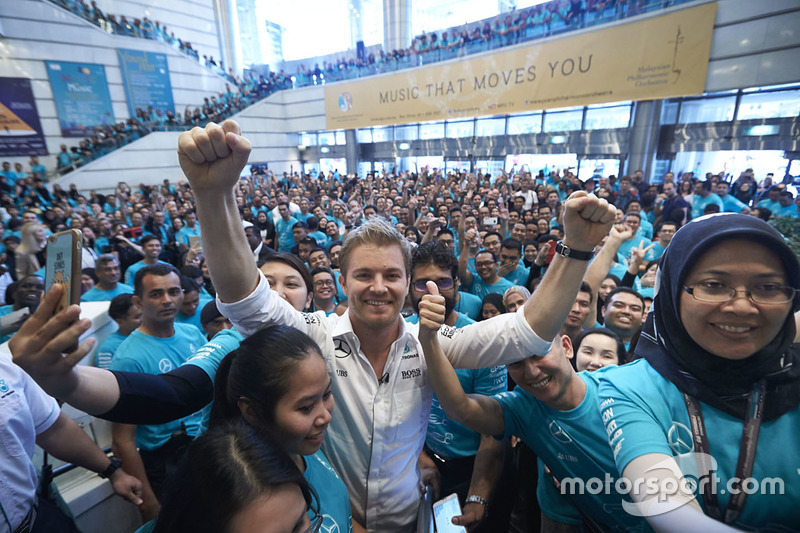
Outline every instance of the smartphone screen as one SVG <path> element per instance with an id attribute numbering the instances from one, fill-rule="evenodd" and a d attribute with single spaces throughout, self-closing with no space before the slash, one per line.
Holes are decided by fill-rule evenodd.
<path id="1" fill-rule="evenodd" d="M 438 533 L 466 533 L 466 529 L 462 526 L 453 524 L 451 519 L 462 514 L 457 494 L 454 493 L 435 503 L 433 507 L 435 523 Z"/>

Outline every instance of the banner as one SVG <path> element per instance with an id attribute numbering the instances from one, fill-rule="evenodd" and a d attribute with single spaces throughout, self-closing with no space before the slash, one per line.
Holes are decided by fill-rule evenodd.
<path id="1" fill-rule="evenodd" d="M 31 86 L 31 80 L 26 78 L 0 78 L 0 156 L 46 155 L 48 152 Z"/>
<path id="2" fill-rule="evenodd" d="M 704 90 L 716 9 L 716 2 L 694 8 L 534 45 L 467 58 L 444 65 L 410 70 L 406 72 L 324 87 L 327 129 L 345 129 L 367 127 L 374 125 L 410 123 L 486 115 L 493 115 L 621 101 L 656 99 L 699 94 Z"/>
<path id="3" fill-rule="evenodd" d="M 167 61 L 167 56 L 163 54 L 126 49 L 117 49 L 122 77 L 125 88 L 130 116 L 134 117 L 137 108 L 146 108 L 161 109 L 164 113 L 168 111 L 174 111 L 173 97 Z"/>
<path id="4" fill-rule="evenodd" d="M 84 137 L 93 135 L 96 127 L 115 124 L 113 109 L 103 65 L 66 62 L 45 61 L 54 98 L 61 131 L 64 137 Z"/>

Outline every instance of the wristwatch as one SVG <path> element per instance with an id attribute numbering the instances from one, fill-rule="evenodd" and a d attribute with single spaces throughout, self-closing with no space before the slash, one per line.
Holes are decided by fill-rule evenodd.
<path id="1" fill-rule="evenodd" d="M 579 260 L 587 261 L 591 260 L 595 253 L 591 251 L 590 252 L 574 250 L 567 246 L 563 244 L 563 241 L 558 241 L 555 248 L 555 253 L 560 255 L 565 258 L 569 258 Z"/>
<path id="2" fill-rule="evenodd" d="M 488 504 L 487 500 L 480 496 L 476 495 L 469 495 L 465 501 L 465 505 L 469 503 L 477 503 L 481 504 L 484 508 L 484 512 L 483 519 L 488 515 Z"/>
<path id="3" fill-rule="evenodd" d="M 111 477 L 118 469 L 122 467 L 122 461 L 118 458 L 113 456 L 108 459 L 110 459 L 110 463 L 106 469 L 98 474 L 101 479 L 107 479 Z"/>

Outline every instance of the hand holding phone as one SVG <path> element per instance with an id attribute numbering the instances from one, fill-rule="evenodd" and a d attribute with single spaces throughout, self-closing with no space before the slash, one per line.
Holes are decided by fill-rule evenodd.
<path id="1" fill-rule="evenodd" d="M 462 513 L 457 494 L 453 493 L 435 503 L 433 507 L 434 517 L 436 528 L 438 533 L 466 533 L 466 529 L 462 526 L 453 524 L 452 519 L 457 516 L 461 516 Z"/>
<path id="2" fill-rule="evenodd" d="M 47 240 L 46 257 L 45 291 L 46 293 L 55 282 L 65 286 L 65 290 L 62 294 L 61 300 L 55 312 L 59 312 L 68 306 L 74 304 L 79 304 L 81 293 L 81 275 L 82 243 L 83 237 L 81 232 L 75 229 L 71 229 L 49 236 Z"/>

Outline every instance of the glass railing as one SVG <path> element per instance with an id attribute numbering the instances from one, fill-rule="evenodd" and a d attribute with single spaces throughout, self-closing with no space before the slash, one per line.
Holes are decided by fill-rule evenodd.
<path id="1" fill-rule="evenodd" d="M 571 2 L 557 0 L 528 9 L 500 15 L 464 26 L 443 30 L 435 35 L 459 35 L 458 40 L 446 42 L 446 46 L 431 46 L 428 40 L 433 33 L 425 35 L 427 44 L 418 36 L 411 49 L 368 57 L 366 61 L 354 59 L 292 76 L 274 79 L 260 86 L 254 78 L 238 82 L 217 67 L 211 69 L 236 83 L 240 90 L 235 101 L 220 104 L 214 113 L 205 113 L 199 106 L 189 117 L 185 114 L 170 118 L 153 116 L 145 119 L 130 119 L 124 123 L 98 128 L 96 135 L 81 142 L 79 146 L 70 148 L 68 157 L 60 153 L 57 174 L 64 174 L 132 142 L 153 131 L 180 131 L 212 121 L 222 121 L 245 108 L 280 90 L 312 86 L 372 76 L 440 62 L 498 49 L 546 37 L 570 32 L 663 9 L 696 0 L 610 0 L 593 4 L 593 9 L 586 9 L 584 1 L 580 9 L 570 10 Z M 110 33 L 166 42 L 194 59 L 198 59 L 198 54 L 189 44 L 167 34 L 166 27 L 145 19 L 130 22 L 122 16 L 119 22 L 115 17 L 76 0 L 47 0 L 74 13 Z M 437 36 L 436 43 L 443 42 Z"/>
<path id="2" fill-rule="evenodd" d="M 354 58 L 293 75 L 293 86 L 297 88 L 371 76 L 450 60 L 532 41 L 546 37 L 572 32 L 644 14 L 695 1 L 691 0 L 612 0 L 594 2 L 591 9 L 587 9 L 585 1 L 571 10 L 572 3 L 564 0 L 555 0 L 532 8 L 519 10 L 465 25 L 425 34 L 415 38 L 411 48 L 363 58 Z M 309 64 L 319 63 L 315 57 L 303 61 Z M 444 34 L 452 37 L 443 41 Z"/>

